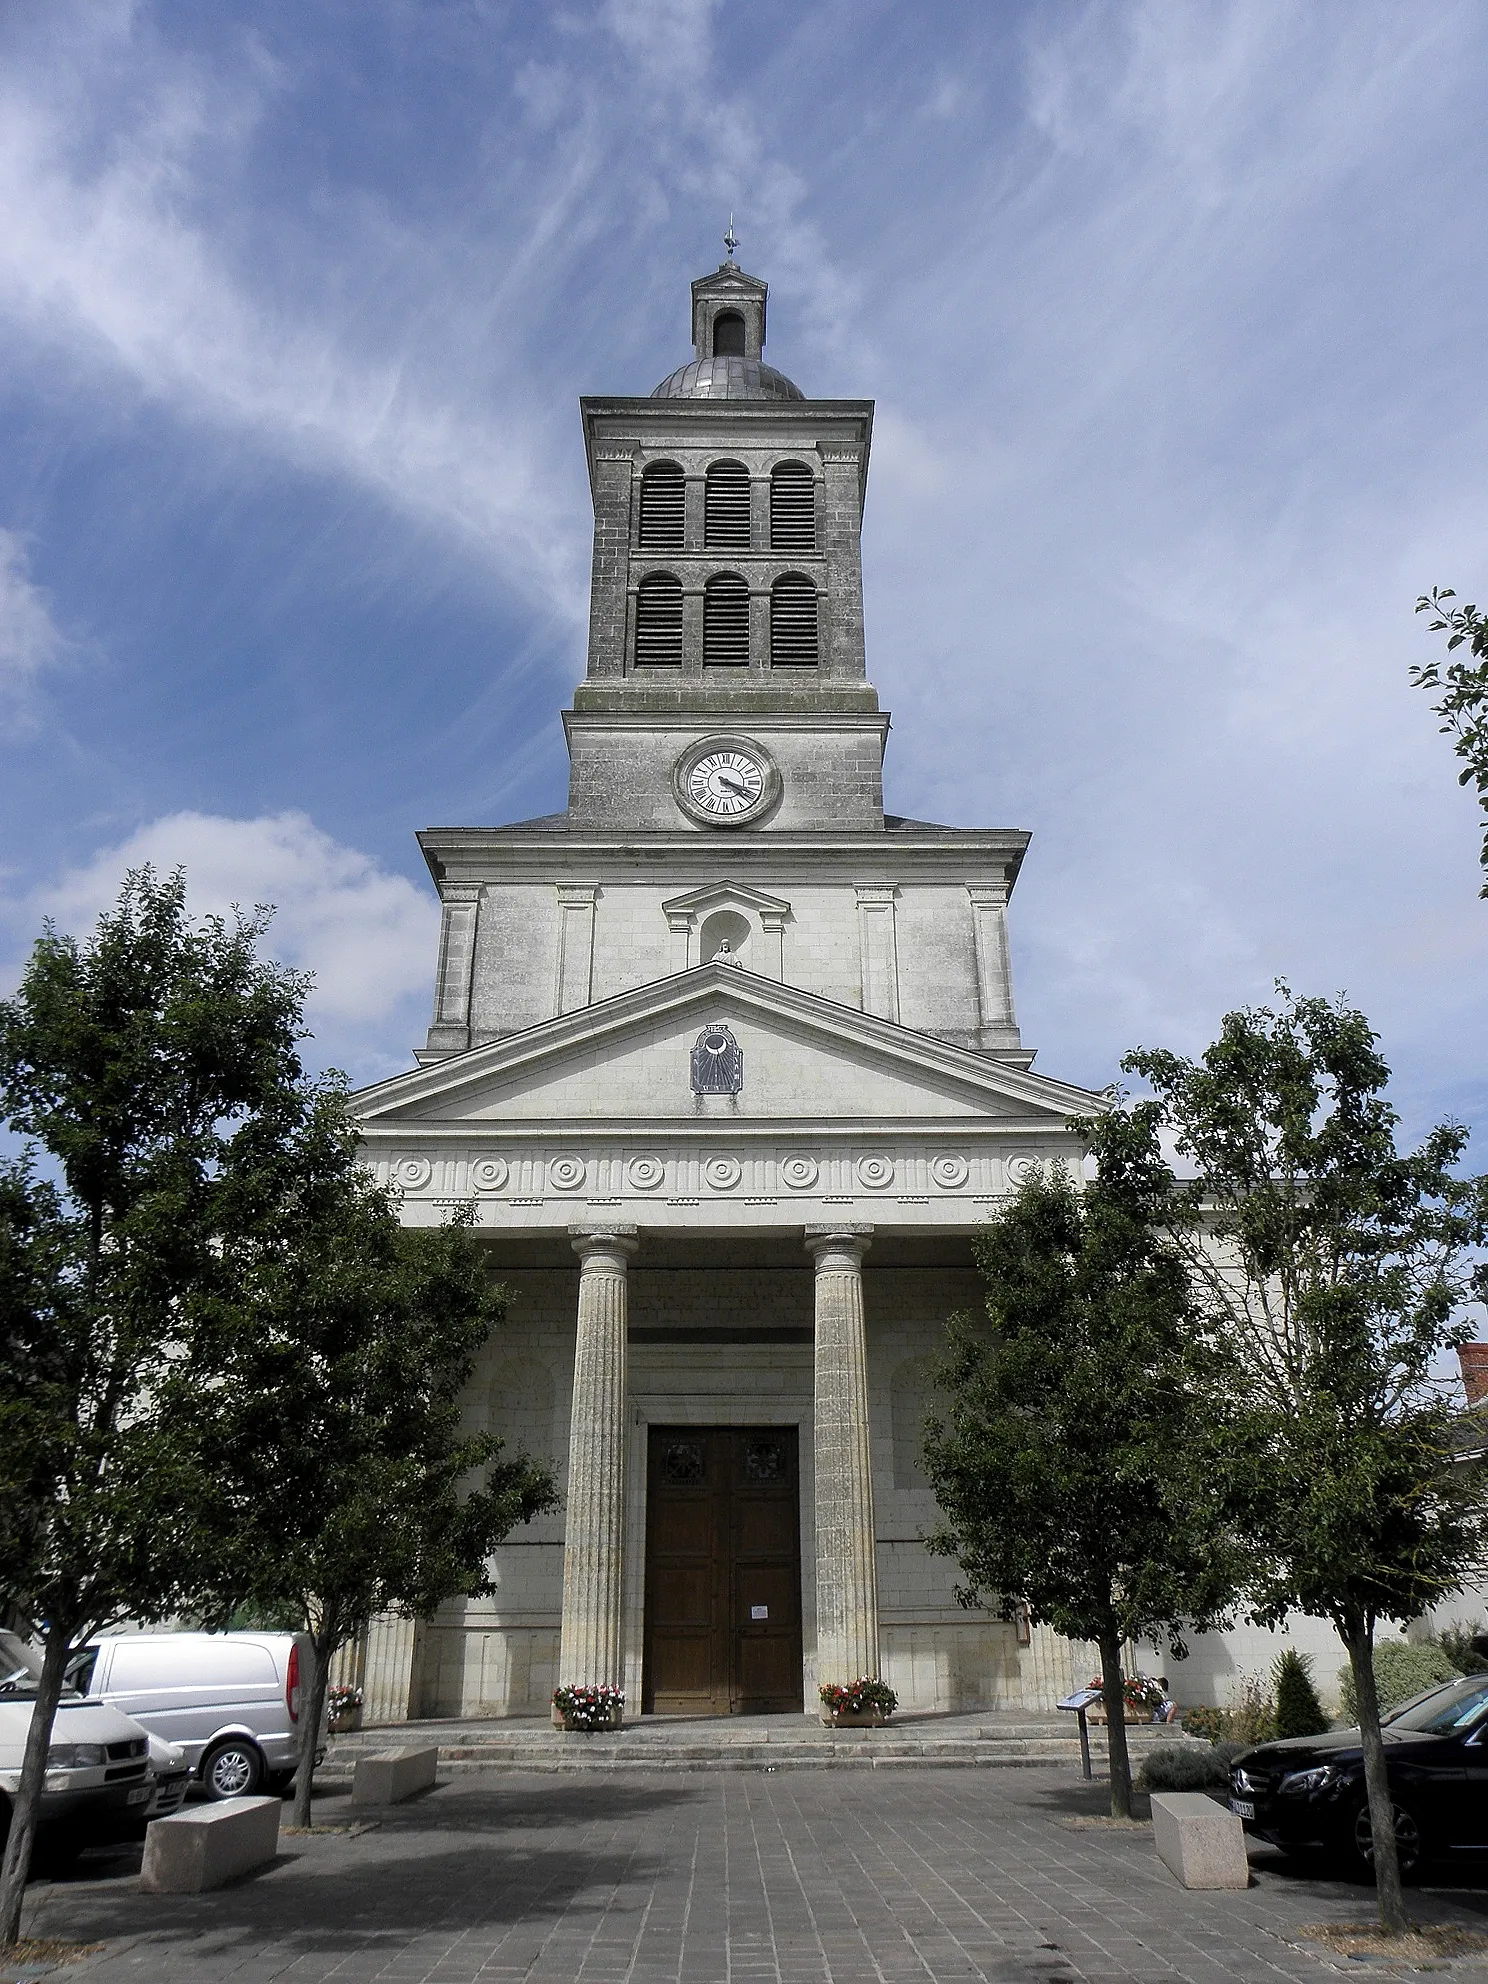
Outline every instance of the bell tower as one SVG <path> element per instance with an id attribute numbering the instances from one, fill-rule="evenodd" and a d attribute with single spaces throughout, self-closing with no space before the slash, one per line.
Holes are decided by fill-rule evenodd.
<path id="1" fill-rule="evenodd" d="M 587 675 L 565 717 L 571 760 L 569 820 L 573 827 L 748 833 L 825 828 L 883 832 L 881 761 L 888 725 L 865 673 L 860 537 L 873 413 L 872 401 L 813 399 L 763 359 L 768 285 L 737 266 L 730 259 L 690 285 L 694 356 L 643 398 L 585 397 L 581 405 L 595 517 Z"/>

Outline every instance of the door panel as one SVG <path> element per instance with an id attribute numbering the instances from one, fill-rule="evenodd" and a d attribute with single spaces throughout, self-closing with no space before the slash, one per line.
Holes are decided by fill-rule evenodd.
<path id="1" fill-rule="evenodd" d="M 649 1437 L 643 1711 L 715 1714 L 784 1711 L 802 1707 L 797 1440 L 795 1428 L 656 1428 Z"/>

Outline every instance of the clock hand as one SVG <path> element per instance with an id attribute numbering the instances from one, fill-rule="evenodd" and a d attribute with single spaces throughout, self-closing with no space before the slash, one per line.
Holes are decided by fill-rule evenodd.
<path id="1" fill-rule="evenodd" d="M 719 784 L 739 795 L 744 796 L 747 790 L 743 782 L 737 776 L 720 771 L 715 775 Z"/>

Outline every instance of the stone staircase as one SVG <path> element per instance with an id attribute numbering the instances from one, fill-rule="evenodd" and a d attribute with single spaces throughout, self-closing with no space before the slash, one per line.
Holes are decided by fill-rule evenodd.
<path id="1" fill-rule="evenodd" d="M 901 1715 L 880 1729 L 829 1729 L 803 1715 L 728 1718 L 647 1717 L 614 1733 L 565 1733 L 535 1719 L 489 1721 L 421 1721 L 383 1726 L 334 1737 L 316 1781 L 327 1788 L 349 1778 L 358 1755 L 409 1743 L 438 1744 L 441 1774 L 492 1769 L 549 1772 L 768 1770 L 827 1768 L 1079 1766 L 1079 1741 L 1073 1714 L 987 1710 L 961 1715 Z M 1157 1743 L 1188 1741 L 1178 1728 L 1128 1724 L 1127 1737 L 1134 1764 Z M 1105 1728 L 1091 1726 L 1092 1761 L 1099 1774 L 1105 1759 Z"/>

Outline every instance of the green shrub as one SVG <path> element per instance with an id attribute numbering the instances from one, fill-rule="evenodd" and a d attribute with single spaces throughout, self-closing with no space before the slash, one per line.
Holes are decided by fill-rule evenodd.
<path id="1" fill-rule="evenodd" d="M 1250 1746 L 1242 1742 L 1227 1739 L 1213 1743 L 1213 1753 L 1223 1768 L 1227 1771 L 1237 1757 L 1244 1753 Z"/>
<path id="2" fill-rule="evenodd" d="M 1184 1712 L 1180 1719 L 1180 1725 L 1186 1734 L 1213 1742 L 1217 1742 L 1229 1736 L 1230 1722 L 1228 1711 L 1214 1706 L 1197 1706 Z"/>
<path id="3" fill-rule="evenodd" d="M 1385 1641 L 1374 1647 L 1373 1666 L 1381 1714 L 1437 1684 L 1456 1678 L 1461 1671 L 1441 1645 L 1430 1642 Z M 1341 1710 L 1346 1724 L 1357 1723 L 1357 1702 L 1350 1666 L 1340 1669 Z"/>
<path id="4" fill-rule="evenodd" d="M 1213 1747 L 1201 1748 L 1195 1745 L 1163 1745 L 1155 1748 L 1145 1756 L 1137 1781 L 1139 1787 L 1151 1791 L 1193 1791 L 1222 1786 L 1228 1781 L 1228 1767 L 1218 1757 Z"/>
<path id="5" fill-rule="evenodd" d="M 1272 1671 L 1276 1699 L 1275 1733 L 1278 1738 L 1299 1738 L 1324 1733 L 1330 1728 L 1330 1719 L 1324 1710 L 1311 1679 L 1312 1659 L 1289 1647 L 1277 1658 Z"/>
<path id="6" fill-rule="evenodd" d="M 1446 1654 L 1464 1674 L 1488 1672 L 1488 1655 L 1473 1644 L 1476 1639 L 1488 1646 L 1488 1622 L 1459 1621 L 1437 1633 L 1437 1642 Z"/>

